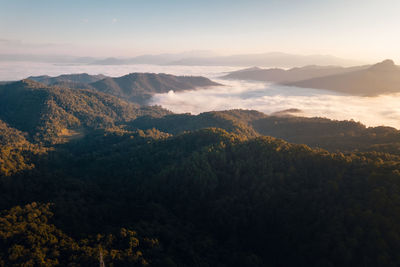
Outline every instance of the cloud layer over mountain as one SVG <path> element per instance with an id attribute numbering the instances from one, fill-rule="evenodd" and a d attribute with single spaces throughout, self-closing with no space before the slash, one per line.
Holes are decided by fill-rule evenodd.
<path id="1" fill-rule="evenodd" d="M 364 97 L 344 95 L 334 93 L 322 90 L 272 85 L 261 83 L 238 81 L 229 81 L 229 86 L 204 90 L 189 91 L 180 93 L 176 93 L 171 91 L 167 94 L 156 95 L 152 100 L 152 104 L 157 104 L 177 113 L 185 112 L 198 113 L 213 110 L 221 110 L 237 108 L 252 109 L 260 111 L 269 114 L 283 110 L 295 108 L 303 111 L 295 115 L 312 117 L 314 116 L 342 120 L 348 120 L 353 119 L 361 122 L 369 126 L 374 126 L 385 125 L 400 128 L 400 109 L 398 104 L 400 100 L 400 94 L 385 95 L 376 97 Z"/>
<path id="2" fill-rule="evenodd" d="M 197 113 L 212 110 L 219 110 L 235 108 L 255 109 L 268 114 L 287 109 L 295 108 L 303 111 L 297 115 L 326 117 L 333 119 L 353 119 L 364 123 L 369 126 L 386 125 L 400 128 L 400 108 L 398 104 L 400 100 L 400 94 L 387 95 L 376 97 L 367 97 L 349 96 L 321 90 L 273 85 L 269 85 L 261 82 L 229 81 L 215 79 L 229 72 L 240 69 L 233 67 L 166 66 L 144 65 L 126 65 L 114 66 L 62 65 L 27 63 L 14 63 L 0 64 L 0 80 L 17 80 L 33 75 L 47 74 L 53 76 L 68 73 L 76 73 L 103 74 L 109 76 L 121 76 L 133 72 L 160 72 L 178 75 L 195 75 L 204 76 L 227 86 L 191 91 L 180 93 L 170 92 L 166 94 L 157 95 L 153 98 L 151 103 L 158 104 L 175 112 L 188 112 Z"/>

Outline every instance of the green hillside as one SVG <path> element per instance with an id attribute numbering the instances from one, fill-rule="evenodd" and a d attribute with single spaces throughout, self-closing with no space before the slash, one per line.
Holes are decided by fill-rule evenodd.
<path id="1" fill-rule="evenodd" d="M 367 127 L 359 122 L 351 121 L 340 121 L 323 118 L 311 118 L 288 116 L 268 116 L 260 112 L 248 110 L 228 110 L 230 111 L 208 112 L 202 113 L 196 116 L 188 114 L 173 114 L 158 118 L 144 117 L 140 117 L 130 123 L 129 126 L 134 128 L 145 129 L 155 128 L 173 134 L 181 133 L 211 127 L 215 127 L 224 129 L 230 132 L 250 137 L 262 135 L 280 138 L 293 143 L 301 144 L 305 144 L 315 148 L 322 148 L 333 152 L 338 151 L 346 152 L 357 151 L 376 151 L 396 154 L 400 154 L 400 131 L 391 127 Z"/>
<path id="2" fill-rule="evenodd" d="M 139 116 L 145 115 L 158 116 L 168 114 L 168 112 L 158 107 L 141 107 L 132 103 L 128 103 L 115 97 L 106 94 L 95 92 L 91 90 L 75 90 L 67 88 L 54 86 L 47 86 L 43 84 L 28 80 L 8 84 L 0 87 L 0 119 L 7 123 L 12 127 L 24 132 L 29 133 L 30 138 L 38 142 L 57 142 L 61 140 L 63 136 L 68 137 L 86 129 L 93 129 L 110 127 L 117 123 L 131 120 Z"/>

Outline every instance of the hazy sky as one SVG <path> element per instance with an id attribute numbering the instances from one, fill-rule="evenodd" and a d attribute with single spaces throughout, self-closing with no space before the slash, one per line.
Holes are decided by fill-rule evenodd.
<path id="1" fill-rule="evenodd" d="M 394 0 L 221 0 L 112 0 L 0 0 L 0 54 L 11 53 L 61 54 L 103 56 L 132 56 L 145 53 L 179 52 L 194 50 L 210 50 L 221 54 L 250 53 L 277 51 L 304 54 L 327 54 L 370 61 L 391 58 L 400 63 L 400 0 Z"/>

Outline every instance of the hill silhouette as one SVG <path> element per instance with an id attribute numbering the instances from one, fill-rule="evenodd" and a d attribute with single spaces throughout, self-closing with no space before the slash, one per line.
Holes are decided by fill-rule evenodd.
<path id="1" fill-rule="evenodd" d="M 344 73 L 321 77 L 300 81 L 285 83 L 284 84 L 291 86 L 330 90 L 353 95 L 368 96 L 375 96 L 383 94 L 400 92 L 400 68 L 391 60 L 386 60 L 371 66 L 365 69 Z"/>
<path id="2" fill-rule="evenodd" d="M 170 65 L 181 65 L 192 66 L 196 65 L 203 66 L 270 66 L 286 68 L 289 67 L 296 67 L 314 64 L 325 66 L 333 65 L 348 66 L 354 66 L 360 64 L 359 62 L 353 60 L 349 60 L 327 55 L 300 55 L 277 52 L 269 52 L 271 53 L 247 54 L 243 54 L 224 56 L 200 57 L 188 57 L 178 60 L 169 62 Z"/>
<path id="3" fill-rule="evenodd" d="M 80 73 L 78 74 L 65 74 L 54 77 L 48 76 L 49 75 L 37 76 L 31 76 L 27 78 L 27 79 L 42 83 L 48 85 L 54 85 L 66 83 L 70 83 L 87 84 L 92 83 L 98 81 L 107 77 L 107 76 L 101 74 L 97 75 L 90 75 L 86 73 Z"/>
<path id="4" fill-rule="evenodd" d="M 114 78 L 109 77 L 90 84 L 91 87 L 98 91 L 120 97 L 130 101 L 142 104 L 146 102 L 152 95 L 159 93 L 166 93 L 171 90 L 176 91 L 191 90 L 200 87 L 219 86 L 220 84 L 214 82 L 204 77 L 196 76 L 177 76 L 166 74 L 144 73 L 132 73 L 121 77 Z"/>
<path id="5" fill-rule="evenodd" d="M 345 73 L 355 71 L 361 69 L 367 68 L 367 66 L 345 68 L 337 66 L 321 66 L 311 65 L 309 66 L 292 68 L 288 70 L 276 68 L 268 69 L 264 69 L 256 67 L 241 70 L 232 72 L 222 77 L 226 79 L 252 80 L 257 81 L 261 81 L 277 83 L 286 83 L 291 82 L 300 81 L 313 78 Z"/>

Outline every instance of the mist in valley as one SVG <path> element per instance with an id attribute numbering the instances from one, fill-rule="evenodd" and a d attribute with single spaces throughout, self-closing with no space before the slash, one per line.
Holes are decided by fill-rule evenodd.
<path id="1" fill-rule="evenodd" d="M 373 97 L 352 96 L 324 90 L 303 88 L 256 82 L 240 81 L 214 80 L 225 85 L 225 86 L 176 93 L 172 91 L 166 94 L 160 94 L 153 97 L 150 104 L 160 105 L 176 113 L 184 113 L 189 112 L 195 114 L 211 110 L 246 109 L 251 109 L 260 111 L 269 114 L 288 109 L 299 109 L 300 111 L 292 114 L 297 116 L 314 117 L 324 117 L 337 120 L 352 120 L 359 121 L 368 126 L 382 126 L 382 125 L 400 128 L 400 108 L 398 104 L 400 100 L 400 94 L 392 94 Z"/>
<path id="2" fill-rule="evenodd" d="M 400 105 L 400 94 L 390 94 L 373 97 L 352 96 L 331 91 L 286 86 L 261 82 L 230 80 L 220 78 L 227 73 L 241 69 L 237 67 L 215 66 L 185 66 L 139 65 L 90 65 L 58 64 L 30 62 L 1 62 L 0 67 L 0 80 L 18 80 L 30 76 L 46 74 L 52 76 L 70 73 L 102 74 L 113 77 L 125 75 L 134 72 L 143 72 L 166 73 L 176 75 L 187 75 L 204 76 L 224 85 L 220 86 L 181 92 L 170 91 L 170 93 L 154 95 L 148 104 L 159 105 L 176 113 L 188 113 L 197 114 L 201 112 L 234 109 L 248 109 L 257 110 L 269 114 L 288 109 L 298 109 L 299 111 L 292 115 L 310 117 L 324 117 L 339 120 L 352 120 L 359 121 L 368 126 L 388 126 L 400 128 Z"/>

